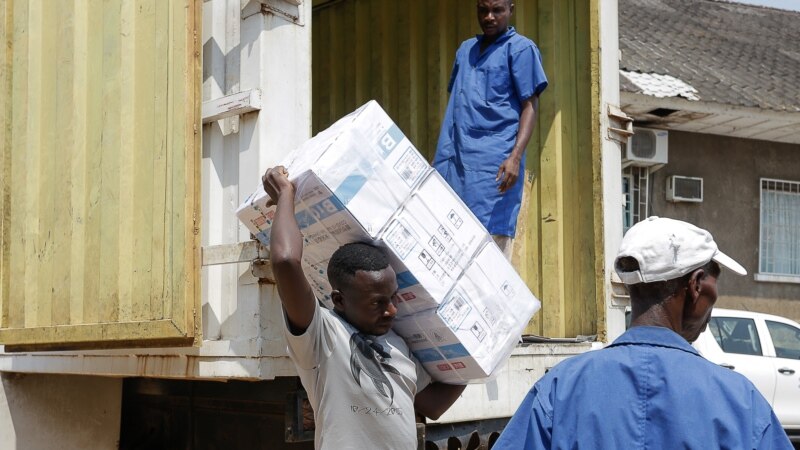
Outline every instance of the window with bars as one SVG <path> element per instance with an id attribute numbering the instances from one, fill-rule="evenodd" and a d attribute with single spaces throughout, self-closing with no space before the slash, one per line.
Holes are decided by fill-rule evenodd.
<path id="1" fill-rule="evenodd" d="M 623 207 L 623 235 L 631 227 L 638 222 L 648 217 L 649 201 L 649 167 L 643 167 L 631 166 L 623 169 L 622 177 L 624 206 Z"/>
<path id="2" fill-rule="evenodd" d="M 762 178 L 761 182 L 760 233 L 759 272 L 763 274 L 796 277 L 800 277 L 800 182 Z"/>

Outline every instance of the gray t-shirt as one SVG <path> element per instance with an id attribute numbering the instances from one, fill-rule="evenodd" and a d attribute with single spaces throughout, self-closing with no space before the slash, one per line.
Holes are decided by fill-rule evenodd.
<path id="1" fill-rule="evenodd" d="M 404 340 L 392 331 L 382 336 L 363 335 L 335 313 L 318 305 L 313 320 L 303 335 L 294 335 L 285 327 L 290 357 L 294 362 L 313 409 L 316 427 L 315 434 L 315 448 L 329 450 L 356 449 L 389 449 L 393 450 L 416 449 L 417 443 L 413 402 L 416 394 L 430 384 L 430 377 L 411 353 Z"/>

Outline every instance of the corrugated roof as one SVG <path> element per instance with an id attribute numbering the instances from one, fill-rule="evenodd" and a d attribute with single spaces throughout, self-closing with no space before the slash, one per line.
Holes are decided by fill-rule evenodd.
<path id="1" fill-rule="evenodd" d="M 661 94 L 679 91 L 674 96 L 688 97 L 677 86 L 682 83 L 696 90 L 694 94 L 701 101 L 781 111 L 800 112 L 800 13 L 796 12 L 715 0 L 619 0 L 621 90 L 629 92 L 636 92 L 659 96 L 650 92 L 654 90 Z"/>

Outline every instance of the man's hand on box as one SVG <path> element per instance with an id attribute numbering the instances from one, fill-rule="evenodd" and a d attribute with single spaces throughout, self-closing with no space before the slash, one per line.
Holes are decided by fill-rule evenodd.
<path id="1" fill-rule="evenodd" d="M 293 199 L 295 192 L 295 188 L 288 178 L 288 171 L 282 166 L 277 166 L 272 168 L 267 169 L 266 173 L 262 177 L 263 186 L 270 198 L 266 205 L 270 206 L 276 204 L 282 194 L 290 195 Z"/>
<path id="2" fill-rule="evenodd" d="M 504 193 L 516 183 L 519 175 L 519 171 L 520 161 L 512 156 L 503 161 L 503 162 L 499 167 L 495 180 L 499 182 L 498 190 L 502 193 Z"/>

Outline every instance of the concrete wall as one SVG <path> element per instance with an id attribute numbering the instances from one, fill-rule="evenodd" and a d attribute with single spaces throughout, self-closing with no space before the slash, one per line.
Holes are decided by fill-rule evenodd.
<path id="1" fill-rule="evenodd" d="M 744 278 L 725 272 L 720 279 L 718 307 L 749 310 L 780 315 L 800 322 L 800 284 L 755 281 L 754 275 L 759 269 L 760 178 L 765 177 L 800 181 L 800 145 L 787 144 L 676 131 L 669 131 L 669 164 L 653 174 L 650 214 L 685 220 L 707 229 L 713 234 L 721 249 L 738 261 L 749 271 Z M 700 203 L 674 203 L 665 201 L 665 179 L 672 175 L 696 176 L 704 178 L 704 201 Z"/>
<path id="2" fill-rule="evenodd" d="M 36 375 L 10 373 L 4 372 L 0 378 L 0 447 L 5 450 L 88 450 L 117 450 L 119 438 L 122 385 L 122 379 L 84 376 Z"/>

